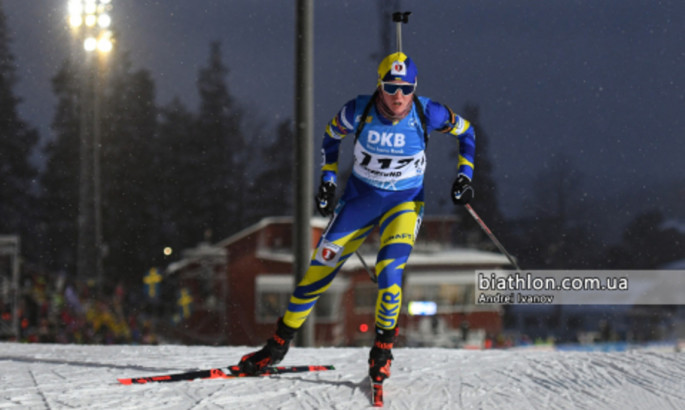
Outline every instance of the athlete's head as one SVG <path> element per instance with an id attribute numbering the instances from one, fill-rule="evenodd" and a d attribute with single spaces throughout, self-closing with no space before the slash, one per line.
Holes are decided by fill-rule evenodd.
<path id="1" fill-rule="evenodd" d="M 398 52 L 389 55 L 383 59 L 378 68 L 378 87 L 380 92 L 381 110 L 385 117 L 395 120 L 405 117 L 411 109 L 413 95 L 417 84 L 417 68 L 411 59 L 403 53 Z"/>
<path id="2" fill-rule="evenodd" d="M 412 59 L 403 53 L 401 52 L 396 52 L 385 57 L 378 66 L 378 86 L 385 82 L 397 81 L 416 85 L 417 79 L 417 68 Z"/>

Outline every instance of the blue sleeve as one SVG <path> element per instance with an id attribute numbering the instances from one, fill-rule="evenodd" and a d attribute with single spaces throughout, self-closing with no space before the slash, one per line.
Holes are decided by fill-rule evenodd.
<path id="1" fill-rule="evenodd" d="M 323 138 L 321 151 L 322 155 L 322 162 L 321 166 L 322 174 L 322 181 L 337 183 L 338 161 L 340 144 L 343 138 L 355 131 L 354 122 L 354 118 L 356 107 L 356 100 L 353 99 L 347 102 L 336 115 L 327 125 Z"/>
<path id="2" fill-rule="evenodd" d="M 425 112 L 427 125 L 429 132 L 433 130 L 443 133 L 453 135 L 458 139 L 459 145 L 459 151 L 457 169 L 457 174 L 462 174 L 471 179 L 473 178 L 476 138 L 474 128 L 467 120 L 455 114 L 449 107 L 434 101 L 428 100 L 425 106 Z"/>

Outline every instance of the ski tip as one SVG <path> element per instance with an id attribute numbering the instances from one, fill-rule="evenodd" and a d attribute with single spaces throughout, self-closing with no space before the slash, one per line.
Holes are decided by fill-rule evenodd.
<path id="1" fill-rule="evenodd" d="M 318 371 L 335 370 L 335 369 L 334 365 L 317 365 L 313 366 L 309 366 L 312 371 Z"/>
<path id="2" fill-rule="evenodd" d="M 120 383 L 124 385 L 129 385 L 133 384 L 133 380 L 129 378 L 125 379 L 126 378 L 121 378 L 117 379 L 119 383 Z"/>

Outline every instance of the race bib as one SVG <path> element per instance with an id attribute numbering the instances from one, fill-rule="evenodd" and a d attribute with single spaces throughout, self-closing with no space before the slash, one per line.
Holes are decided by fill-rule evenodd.
<path id="1" fill-rule="evenodd" d="M 425 151 L 420 151 L 413 155 L 406 156 L 398 155 L 389 155 L 386 153 L 375 153 L 366 149 L 360 144 L 355 144 L 354 159 L 354 166 L 353 170 L 356 175 L 366 182 L 377 187 L 388 190 L 399 190 L 411 188 L 421 184 L 426 165 Z"/>

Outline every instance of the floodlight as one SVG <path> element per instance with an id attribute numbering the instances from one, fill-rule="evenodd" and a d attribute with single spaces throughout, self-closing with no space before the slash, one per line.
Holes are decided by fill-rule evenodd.
<path id="1" fill-rule="evenodd" d="M 111 17 L 107 14 L 100 14 L 98 17 L 98 25 L 102 28 L 108 28 L 111 24 Z"/>
<path id="2" fill-rule="evenodd" d="M 106 37 L 98 40 L 97 45 L 97 49 L 102 52 L 106 53 L 111 51 L 113 47 L 113 44 L 110 38 Z"/>
<path id="3" fill-rule="evenodd" d="M 68 21 L 70 26 L 75 29 L 85 25 L 88 29 L 80 34 L 91 38 L 84 38 L 84 49 L 89 52 L 97 50 L 104 52 L 108 52 L 112 50 L 113 45 L 112 38 L 112 34 L 109 30 L 112 23 L 112 18 L 108 11 L 112 9 L 111 0 L 68 0 Z"/>
<path id="4" fill-rule="evenodd" d="M 90 52 L 94 51 L 97 47 L 98 43 L 97 39 L 93 37 L 89 37 L 84 40 L 84 49 L 89 52 Z"/>
<path id="5" fill-rule="evenodd" d="M 76 28 L 80 27 L 83 23 L 83 19 L 82 19 L 81 15 L 71 15 L 69 18 L 69 23 L 72 28 Z"/>
<path id="6" fill-rule="evenodd" d="M 83 6 L 80 0 L 70 0 L 68 3 L 68 14 L 71 16 L 81 15 L 83 12 Z"/>
<path id="7" fill-rule="evenodd" d="M 97 11 L 97 6 L 95 2 L 93 1 L 87 0 L 85 4 L 85 13 L 88 14 L 95 14 Z"/>
<path id="8" fill-rule="evenodd" d="M 85 22 L 86 26 L 90 27 L 94 27 L 97 21 L 97 16 L 93 14 L 87 14 L 85 18 Z"/>

